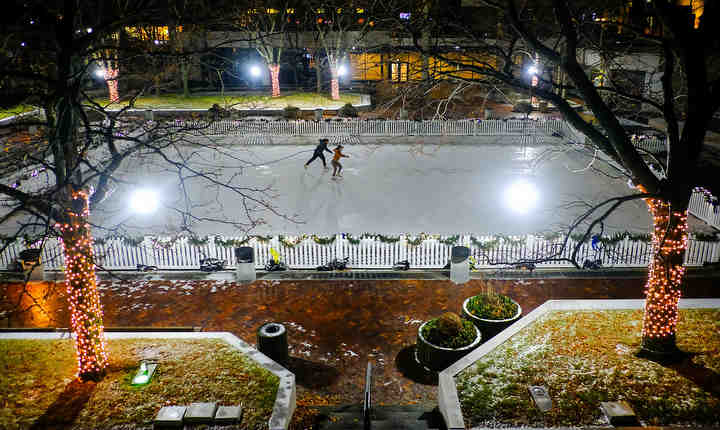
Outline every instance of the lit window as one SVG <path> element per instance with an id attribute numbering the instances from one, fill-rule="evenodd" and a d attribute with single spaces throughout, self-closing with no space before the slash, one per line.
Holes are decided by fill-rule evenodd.
<path id="1" fill-rule="evenodd" d="M 401 12 L 399 15 L 400 19 L 403 20 L 409 20 L 411 14 L 408 12 Z"/>
<path id="2" fill-rule="evenodd" d="M 269 9 L 266 9 L 266 13 L 269 14 L 275 14 L 279 13 L 279 10 L 271 8 L 267 8 Z"/>
<path id="3" fill-rule="evenodd" d="M 363 14 L 365 12 L 364 9 L 360 8 L 357 8 L 356 11 L 357 14 Z"/>
<path id="4" fill-rule="evenodd" d="M 343 9 L 341 8 L 337 8 L 336 11 L 337 14 L 341 14 Z"/>
<path id="5" fill-rule="evenodd" d="M 288 8 L 287 10 L 286 8 L 286 13 L 289 14 L 293 14 L 295 13 L 295 9 L 293 8 Z"/>
<path id="6" fill-rule="evenodd" d="M 326 13 L 325 12 L 325 9 L 323 8 L 318 8 L 317 11 L 317 13 L 322 14 Z"/>

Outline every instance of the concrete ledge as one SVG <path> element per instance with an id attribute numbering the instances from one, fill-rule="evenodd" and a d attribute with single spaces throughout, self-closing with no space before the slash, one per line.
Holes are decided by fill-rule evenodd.
<path id="1" fill-rule="evenodd" d="M 107 339 L 134 339 L 139 338 L 162 339 L 190 339 L 194 340 L 211 339 L 221 339 L 247 356 L 262 367 L 279 377 L 279 386 L 269 423 L 269 430 L 287 430 L 296 406 L 296 390 L 295 375 L 230 332 L 143 332 L 139 333 L 119 332 L 106 333 Z M 66 339 L 70 337 L 71 333 L 38 333 L 17 332 L 13 333 L 0 333 L 0 340 L 9 339 Z"/>
<path id="2" fill-rule="evenodd" d="M 591 310 L 621 310 L 640 309 L 644 307 L 645 300 L 639 299 L 631 300 L 549 300 L 529 313 L 512 325 L 443 371 L 439 374 L 438 397 L 438 407 L 448 429 L 464 429 L 465 427 L 454 377 L 462 371 L 477 361 L 542 316 L 552 311 Z M 681 299 L 678 306 L 683 309 L 700 308 L 720 308 L 720 299 Z"/>

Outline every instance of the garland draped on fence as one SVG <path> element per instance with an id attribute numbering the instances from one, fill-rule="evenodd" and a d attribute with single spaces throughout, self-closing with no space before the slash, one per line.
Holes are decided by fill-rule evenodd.
<path id="1" fill-rule="evenodd" d="M 216 247 L 231 248 L 246 245 L 253 240 L 263 243 L 269 243 L 274 236 L 252 235 L 241 238 L 225 238 L 221 236 L 210 236 L 200 237 L 179 235 L 172 237 L 164 237 L 150 236 L 146 238 L 140 237 L 129 237 L 118 235 L 114 235 L 95 240 L 96 245 L 102 245 L 111 241 L 121 241 L 124 245 L 135 247 L 148 243 L 151 247 L 168 249 L 173 247 L 178 241 L 187 240 L 188 245 L 200 247 L 208 245 L 213 242 Z M 424 241 L 434 240 L 448 246 L 459 245 L 460 235 L 455 235 L 444 237 L 440 235 L 423 233 L 418 234 L 386 235 L 378 233 L 364 233 L 356 237 L 348 233 L 344 233 L 340 235 L 351 245 L 359 245 L 362 240 L 372 240 L 387 244 L 393 244 L 403 240 L 410 246 L 420 246 Z M 597 242 L 607 247 L 612 247 L 623 241 L 648 243 L 652 240 L 648 233 L 615 232 L 609 236 L 590 235 L 586 237 L 582 234 L 571 234 L 569 238 L 576 242 Z M 497 234 L 481 239 L 471 235 L 469 245 L 482 250 L 491 250 L 501 245 L 522 246 L 526 243 L 527 235 L 516 237 L 501 234 Z M 277 235 L 277 241 L 284 247 L 293 248 L 305 241 L 310 240 L 319 245 L 333 245 L 338 235 L 323 236 L 302 234 L 297 236 Z M 720 242 L 718 234 L 708 233 L 693 233 L 690 238 L 702 242 Z M 529 235 L 552 242 L 564 239 L 566 233 L 553 232 L 540 234 Z"/>

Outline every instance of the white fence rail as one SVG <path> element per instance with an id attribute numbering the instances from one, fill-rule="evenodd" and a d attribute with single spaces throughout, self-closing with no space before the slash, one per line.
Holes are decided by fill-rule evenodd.
<path id="1" fill-rule="evenodd" d="M 351 268 L 366 269 L 374 268 L 383 269 L 391 268 L 394 262 L 408 260 L 412 268 L 442 268 L 449 262 L 452 245 L 440 242 L 443 239 L 426 239 L 417 245 L 410 244 L 407 237 L 401 235 L 398 241 L 390 243 L 368 238 L 354 244 L 338 234 L 332 244 L 319 244 L 309 237 L 293 247 L 283 245 L 277 236 L 265 242 L 253 238 L 246 244 L 255 249 L 255 267 L 262 268 L 271 258 L 271 247 L 290 268 L 301 269 L 313 269 L 335 258 L 349 257 Z M 198 269 L 201 257 L 215 257 L 226 260 L 230 268 L 236 264 L 234 248 L 221 246 L 210 239 L 206 245 L 192 246 L 187 239 L 179 239 L 166 247 L 152 246 L 149 240 L 138 246 L 129 245 L 118 239 L 95 245 L 96 262 L 100 267 L 110 270 L 132 270 L 139 264 L 154 265 L 163 270 Z M 463 234 L 455 244 L 469 247 L 479 266 L 485 268 L 509 266 L 518 261 L 538 259 L 556 254 L 561 247 L 561 242 L 531 235 L 510 237 L 505 241 L 489 236 L 473 237 Z M 577 260 L 581 263 L 586 260 L 601 260 L 604 267 L 642 267 L 648 265 L 650 254 L 650 243 L 625 240 L 593 250 L 590 244 L 582 244 Z M 699 266 L 707 262 L 717 262 L 720 258 L 720 243 L 699 241 L 691 239 L 686 254 L 686 266 Z M 64 263 L 60 248 L 56 242 L 47 242 L 43 252 L 43 260 L 48 270 L 61 270 Z M 13 243 L 0 257 L 0 264 L 7 266 L 15 261 L 22 247 Z M 573 267 L 568 261 L 547 261 L 538 263 L 537 267 Z M 575 242 L 571 240 L 568 247 L 554 258 L 569 258 Z"/>
<path id="2" fill-rule="evenodd" d="M 504 134 L 505 135 L 524 135 L 536 133 L 552 134 L 563 130 L 564 120 L 470 120 L 438 120 L 420 121 L 398 120 L 363 120 L 295 121 L 228 120 L 212 121 L 191 121 L 177 120 L 171 124 L 175 127 L 187 129 L 188 133 L 195 135 L 220 136 L 237 135 L 241 136 L 256 135 L 279 136 L 443 136 L 475 136 Z"/>
<path id="3" fill-rule="evenodd" d="M 720 230 L 720 206 L 711 204 L 705 197 L 705 194 L 701 191 L 694 191 L 691 197 L 689 207 L 688 209 L 689 213 L 704 221 L 709 225 L 719 230 Z"/>

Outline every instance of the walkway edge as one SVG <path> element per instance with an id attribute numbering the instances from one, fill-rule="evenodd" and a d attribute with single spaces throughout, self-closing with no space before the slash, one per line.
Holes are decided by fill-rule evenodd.
<path id="1" fill-rule="evenodd" d="M 640 299 L 611 299 L 609 300 L 549 300 L 529 313 L 512 325 L 449 367 L 439 373 L 438 398 L 438 406 L 448 430 L 460 430 L 465 429 L 457 388 L 454 377 L 458 374 L 542 316 L 551 311 L 596 310 L 642 309 L 646 300 Z M 678 306 L 683 309 L 698 308 L 720 308 L 720 299 L 681 299 Z"/>
<path id="2" fill-rule="evenodd" d="M 272 414 L 269 420 L 269 430 L 287 430 L 296 407 L 296 386 L 295 375 L 230 332 L 140 332 L 113 332 L 106 333 L 107 339 L 133 339 L 140 338 L 163 339 L 191 339 L 195 340 L 220 339 L 232 346 L 262 367 L 275 375 L 280 379 Z M 0 340 L 15 339 L 66 339 L 70 333 L 65 333 L 0 333 Z"/>

